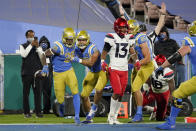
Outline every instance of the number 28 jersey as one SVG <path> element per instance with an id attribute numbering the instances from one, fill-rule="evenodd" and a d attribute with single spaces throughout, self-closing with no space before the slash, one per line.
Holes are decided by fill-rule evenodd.
<path id="1" fill-rule="evenodd" d="M 164 76 L 160 75 L 157 80 L 157 77 L 156 79 L 155 72 L 152 73 L 152 80 L 151 78 L 152 86 L 152 91 L 155 93 L 162 93 L 168 90 L 169 88 L 168 81 L 174 78 L 174 71 L 167 67 L 168 68 L 164 68 L 163 75 Z"/>
<path id="2" fill-rule="evenodd" d="M 104 42 L 109 43 L 109 44 L 111 47 L 110 51 L 108 53 L 110 57 L 110 61 L 109 68 L 110 66 L 112 70 L 113 69 L 121 71 L 128 71 L 128 58 L 130 46 L 132 46 L 134 41 L 133 36 L 131 35 L 127 35 L 123 38 L 119 37 L 116 33 L 110 33 L 108 34 L 107 34 L 104 40 Z"/>

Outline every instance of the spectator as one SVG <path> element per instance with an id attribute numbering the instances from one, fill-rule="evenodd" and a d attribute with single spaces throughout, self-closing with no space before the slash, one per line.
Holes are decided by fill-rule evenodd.
<path id="1" fill-rule="evenodd" d="M 41 113 L 41 94 L 40 79 L 34 78 L 34 76 L 35 72 L 42 69 L 42 65 L 38 53 L 40 46 L 39 48 L 38 40 L 34 38 L 35 33 L 34 32 L 33 30 L 28 30 L 25 35 L 27 39 L 27 42 L 23 44 L 20 45 L 20 53 L 22 57 L 22 67 L 21 72 L 23 87 L 23 106 L 25 119 L 31 117 L 29 105 L 29 98 L 30 88 L 33 87 L 35 111 L 37 117 L 43 117 L 43 115 Z"/>
<path id="2" fill-rule="evenodd" d="M 177 51 L 179 48 L 179 46 L 175 40 L 171 39 L 170 38 L 169 33 L 167 27 L 164 26 L 161 30 L 161 31 L 157 38 L 158 38 L 158 41 L 155 42 L 154 49 L 154 54 L 156 55 L 161 54 L 165 56 L 167 58 Z M 185 66 L 182 61 L 182 60 L 179 61 L 173 64 L 171 68 L 175 71 L 175 82 L 178 87 L 179 85 L 179 84 L 185 80 Z"/>
<path id="3" fill-rule="evenodd" d="M 50 101 L 51 96 L 51 92 L 53 80 L 52 76 L 53 78 L 52 72 L 53 70 L 51 60 L 52 62 L 51 57 L 48 57 L 47 60 L 49 64 L 49 75 L 46 77 L 42 77 L 42 84 L 43 100 L 43 107 L 44 105 L 43 113 L 46 114 L 50 114 L 51 104 L 51 99 Z M 48 39 L 46 38 L 48 37 L 42 36 L 40 39 L 39 44 L 42 48 L 43 51 L 45 51 L 50 48 L 50 43 Z"/>

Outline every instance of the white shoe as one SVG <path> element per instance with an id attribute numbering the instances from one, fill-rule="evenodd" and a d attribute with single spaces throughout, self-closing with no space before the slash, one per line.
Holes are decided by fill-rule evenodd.
<path id="1" fill-rule="evenodd" d="M 116 119 L 114 119 L 114 123 L 112 124 L 118 124 L 116 125 L 123 124 Z"/>
<path id="2" fill-rule="evenodd" d="M 108 115 L 108 117 L 107 122 L 111 125 L 115 124 L 114 123 L 114 121 L 115 117 L 110 115 Z"/>
<path id="3" fill-rule="evenodd" d="M 149 120 L 155 120 L 156 118 L 156 112 L 152 112 L 150 116 Z"/>
<path id="4" fill-rule="evenodd" d="M 98 109 L 94 110 L 92 108 L 86 118 L 86 120 L 92 120 L 94 117 L 97 110 Z"/>

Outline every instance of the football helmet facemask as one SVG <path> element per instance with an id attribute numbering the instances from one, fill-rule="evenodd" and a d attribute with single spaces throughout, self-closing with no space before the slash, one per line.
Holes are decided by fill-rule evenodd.
<path id="1" fill-rule="evenodd" d="M 87 31 L 83 30 L 79 32 L 76 39 L 76 46 L 81 49 L 85 49 L 89 44 L 90 42 L 90 36 Z"/>
<path id="2" fill-rule="evenodd" d="M 127 34 L 128 32 L 128 28 L 129 28 L 126 20 L 122 18 L 117 18 L 114 23 L 114 30 L 119 36 L 123 36 Z M 124 28 L 126 29 L 123 29 Z"/>
<path id="3" fill-rule="evenodd" d="M 74 46 L 75 44 L 76 37 L 76 33 L 75 32 L 72 28 L 68 27 L 69 28 L 65 28 L 63 32 L 62 39 L 63 44 L 66 44 L 64 45 L 70 48 Z"/>

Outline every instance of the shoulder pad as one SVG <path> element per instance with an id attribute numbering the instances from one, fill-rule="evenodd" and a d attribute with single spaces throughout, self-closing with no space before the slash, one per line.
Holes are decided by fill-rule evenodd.
<path id="1" fill-rule="evenodd" d="M 129 39 L 133 39 L 134 37 L 135 36 L 131 34 L 129 37 Z"/>
<path id="2" fill-rule="evenodd" d="M 195 45 L 191 38 L 187 37 L 186 38 L 185 36 L 184 41 L 185 39 L 184 44 L 182 40 L 182 44 L 187 45 L 191 46 L 189 47 L 194 47 Z"/>
<path id="3" fill-rule="evenodd" d="M 114 36 L 110 33 L 109 32 L 106 36 L 107 38 L 114 39 Z"/>
<path id="4" fill-rule="evenodd" d="M 174 71 L 169 68 L 165 68 L 164 70 L 164 74 L 163 78 L 172 78 L 174 75 Z"/>

